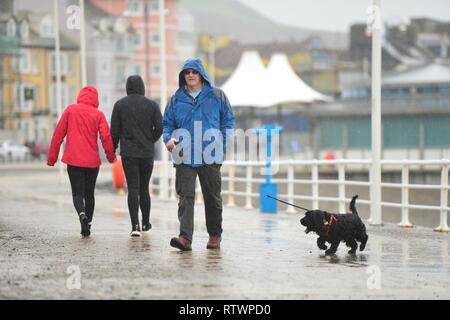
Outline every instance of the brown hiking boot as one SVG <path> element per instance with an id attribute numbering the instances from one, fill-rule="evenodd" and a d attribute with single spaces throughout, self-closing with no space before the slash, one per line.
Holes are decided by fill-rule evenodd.
<path id="1" fill-rule="evenodd" d="M 170 244 L 171 246 L 176 248 L 182 251 L 191 251 L 192 249 L 191 245 L 192 241 L 180 236 L 181 237 L 175 237 L 171 239 Z"/>
<path id="2" fill-rule="evenodd" d="M 219 236 L 210 236 L 207 245 L 207 249 L 220 249 L 221 237 Z"/>

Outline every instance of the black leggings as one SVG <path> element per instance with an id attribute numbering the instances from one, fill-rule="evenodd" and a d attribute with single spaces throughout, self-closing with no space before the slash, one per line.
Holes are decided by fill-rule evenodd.
<path id="1" fill-rule="evenodd" d="M 84 212 L 88 218 L 88 221 L 91 222 L 93 217 L 95 202 L 94 193 L 95 189 L 96 181 L 99 171 L 99 167 L 95 168 L 87 168 L 68 165 L 67 169 L 70 181 L 72 191 L 73 201 L 75 208 L 78 214 Z"/>
<path id="2" fill-rule="evenodd" d="M 122 164 L 126 178 L 128 193 L 128 205 L 132 226 L 139 225 L 139 221 L 138 212 L 140 207 L 142 215 L 142 224 L 150 224 L 150 217 L 151 201 L 149 191 L 149 183 L 153 169 L 153 159 L 149 158 L 144 158 L 122 157 Z"/>

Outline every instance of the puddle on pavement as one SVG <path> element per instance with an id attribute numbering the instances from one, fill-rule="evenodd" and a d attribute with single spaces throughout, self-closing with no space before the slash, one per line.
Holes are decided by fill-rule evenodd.
<path id="1" fill-rule="evenodd" d="M 327 256 L 322 251 L 318 258 L 320 263 L 337 264 L 352 267 L 367 267 L 370 265 L 379 265 L 377 266 L 389 265 L 406 266 L 413 265 L 415 261 L 419 262 L 423 265 L 423 261 L 428 261 L 427 267 L 432 267 L 446 271 L 450 271 L 449 268 L 448 240 L 446 239 L 429 243 L 425 248 L 421 242 L 421 247 L 414 239 L 410 240 L 404 237 L 401 241 L 390 241 L 383 237 L 372 235 L 369 239 L 366 249 L 363 252 L 357 251 L 356 255 L 352 255 L 345 252 L 349 249 L 342 242 L 336 254 Z"/>
<path id="2" fill-rule="evenodd" d="M 358 254 L 354 255 L 348 254 L 344 256 L 340 256 L 335 254 L 333 255 L 325 255 L 323 254 L 319 256 L 321 264 L 322 263 L 339 264 L 344 265 L 350 267 L 366 267 L 368 266 L 367 261 L 367 256 L 364 254 Z"/>
<path id="3" fill-rule="evenodd" d="M 267 244 L 272 244 L 273 240 L 272 236 L 273 232 L 277 230 L 277 222 L 276 220 L 268 219 L 264 219 L 260 221 L 260 229 L 263 231 L 264 235 L 257 238 Z"/>
<path id="4" fill-rule="evenodd" d="M 211 271 L 223 270 L 222 261 L 222 255 L 220 250 L 208 250 L 206 256 L 206 262 L 205 266 L 206 270 Z"/>

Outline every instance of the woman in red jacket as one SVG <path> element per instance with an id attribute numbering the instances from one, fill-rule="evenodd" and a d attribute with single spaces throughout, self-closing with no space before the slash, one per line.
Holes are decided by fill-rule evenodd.
<path id="1" fill-rule="evenodd" d="M 98 110 L 99 103 L 97 89 L 91 86 L 88 86 L 81 89 L 77 99 L 77 103 L 68 106 L 62 115 L 58 123 L 53 135 L 48 156 L 47 165 L 53 166 L 57 160 L 61 144 L 67 135 L 65 150 L 61 161 L 67 164 L 67 169 L 71 186 L 74 206 L 78 214 L 81 225 L 81 233 L 84 238 L 90 235 L 90 227 L 92 220 L 95 204 L 94 192 L 96 181 L 101 163 L 98 148 L 98 132 L 109 163 L 113 163 L 116 159 L 111 137 L 109 127 L 104 114 Z"/>

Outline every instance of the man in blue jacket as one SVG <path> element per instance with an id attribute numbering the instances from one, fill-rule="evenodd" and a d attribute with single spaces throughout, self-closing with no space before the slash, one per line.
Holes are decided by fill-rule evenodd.
<path id="1" fill-rule="evenodd" d="M 187 59 L 179 75 L 179 88 L 171 99 L 165 111 L 163 121 L 163 139 L 166 147 L 172 154 L 176 170 L 176 191 L 179 197 L 178 214 L 180 225 L 180 235 L 171 239 L 170 245 L 183 251 L 189 251 L 193 240 L 194 220 L 195 183 L 198 174 L 205 204 L 206 225 L 209 238 L 207 249 L 220 249 L 222 226 L 221 168 L 227 143 L 233 137 L 234 117 L 229 101 L 222 90 L 212 87 L 203 65 L 199 59 Z"/>

